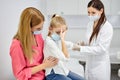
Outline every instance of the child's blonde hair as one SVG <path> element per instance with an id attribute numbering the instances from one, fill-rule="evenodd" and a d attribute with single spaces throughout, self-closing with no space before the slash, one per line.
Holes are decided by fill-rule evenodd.
<path id="1" fill-rule="evenodd" d="M 50 28 L 57 28 L 61 26 L 62 25 L 66 25 L 66 30 L 67 28 L 67 27 L 64 17 L 63 19 L 60 15 L 54 14 L 51 19 L 50 26 Z M 49 36 L 50 34 L 50 30 L 48 34 Z"/>

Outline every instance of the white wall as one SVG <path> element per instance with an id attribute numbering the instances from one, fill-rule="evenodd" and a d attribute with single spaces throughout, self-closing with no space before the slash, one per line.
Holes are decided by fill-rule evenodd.
<path id="1" fill-rule="evenodd" d="M 14 80 L 14 78 L 12 74 L 11 61 L 9 53 L 9 49 L 11 41 L 11 40 L 13 36 L 16 32 L 18 27 L 16 26 L 18 26 L 19 18 L 20 15 L 22 10 L 27 7 L 29 6 L 33 6 L 39 9 L 40 9 L 40 0 L 28 0 L 30 1 L 26 0 L 0 0 L 0 29 L 1 27 L 0 32 L 0 80 Z"/>
<path id="2" fill-rule="evenodd" d="M 46 0 L 47 2 L 47 14 L 50 15 L 54 13 L 57 13 L 67 15 L 87 15 L 87 5 L 90 0 L 63 0 L 65 1 L 59 0 Z M 114 15 L 119 14 L 120 16 L 120 8 L 118 7 L 120 2 L 120 0 L 101 0 L 103 3 L 105 7 L 105 11 L 107 15 Z"/>

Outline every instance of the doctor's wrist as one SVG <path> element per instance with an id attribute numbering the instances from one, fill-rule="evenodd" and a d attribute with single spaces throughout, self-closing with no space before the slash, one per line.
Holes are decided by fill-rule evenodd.
<path id="1" fill-rule="evenodd" d="M 75 44 L 74 44 L 72 49 L 76 51 L 80 51 L 80 46 Z"/>

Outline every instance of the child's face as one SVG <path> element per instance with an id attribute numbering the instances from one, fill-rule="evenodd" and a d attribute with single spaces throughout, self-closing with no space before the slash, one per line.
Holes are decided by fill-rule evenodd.
<path id="1" fill-rule="evenodd" d="M 62 25 L 62 26 L 55 28 L 52 29 L 52 31 L 58 33 L 56 34 L 60 34 L 60 33 L 62 29 L 62 34 L 65 30 L 66 32 L 66 25 Z"/>

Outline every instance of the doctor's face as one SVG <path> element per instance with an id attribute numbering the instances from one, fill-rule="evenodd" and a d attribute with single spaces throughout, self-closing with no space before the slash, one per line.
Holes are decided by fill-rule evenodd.
<path id="1" fill-rule="evenodd" d="M 97 9 L 92 7 L 88 7 L 88 16 L 93 16 L 97 15 L 101 16 L 102 12 L 103 14 L 103 9 L 99 10 L 97 10 Z"/>

